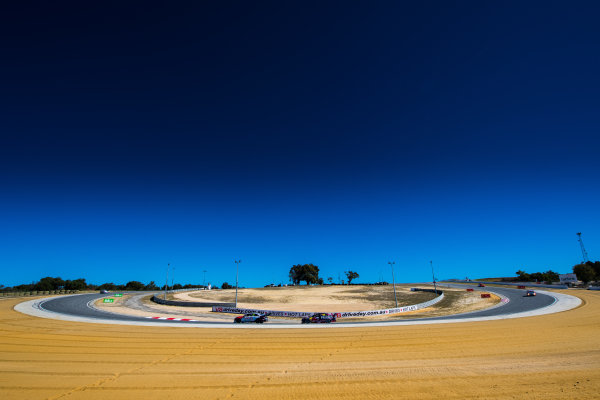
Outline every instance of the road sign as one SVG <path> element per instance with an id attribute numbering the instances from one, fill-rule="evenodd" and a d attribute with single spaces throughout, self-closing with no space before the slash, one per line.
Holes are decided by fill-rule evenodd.
<path id="1" fill-rule="evenodd" d="M 110 298 L 104 298 L 103 301 L 103 303 L 114 303 L 114 299 Z"/>

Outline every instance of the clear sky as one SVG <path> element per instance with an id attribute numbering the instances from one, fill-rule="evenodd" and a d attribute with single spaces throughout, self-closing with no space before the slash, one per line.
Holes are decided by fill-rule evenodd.
<path id="1" fill-rule="evenodd" d="M 430 259 L 439 278 L 510 276 L 517 270 L 567 272 L 582 259 L 575 233 L 581 231 L 591 259 L 600 258 L 600 151 L 600 8 L 596 2 L 322 2 L 183 2 L 175 4 L 144 2 L 17 3 L 3 10 L 0 20 L 0 263 L 3 272 L 0 284 L 10 286 L 56 275 L 66 279 L 86 278 L 89 283 L 164 282 L 167 263 L 172 263 L 175 283 L 202 283 L 205 269 L 207 283 L 235 282 L 235 259 L 240 259 L 240 286 L 286 283 L 289 268 L 296 263 L 313 263 L 336 282 L 348 268 L 360 274 L 359 282 L 392 281 L 388 261 L 395 261 L 398 282 L 430 281 Z"/>

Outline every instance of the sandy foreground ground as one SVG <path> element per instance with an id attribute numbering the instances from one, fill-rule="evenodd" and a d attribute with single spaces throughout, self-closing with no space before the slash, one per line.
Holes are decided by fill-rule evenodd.
<path id="1" fill-rule="evenodd" d="M 600 292 L 580 291 L 564 291 L 583 299 L 582 306 L 566 312 L 535 317 L 470 323 L 355 328 L 299 329 L 194 329 L 171 327 L 147 327 L 77 323 L 38 318 L 18 313 L 12 309 L 19 299 L 0 300 L 0 399 L 308 399 L 422 399 L 440 396 L 446 399 L 599 399 L 600 392 Z"/>

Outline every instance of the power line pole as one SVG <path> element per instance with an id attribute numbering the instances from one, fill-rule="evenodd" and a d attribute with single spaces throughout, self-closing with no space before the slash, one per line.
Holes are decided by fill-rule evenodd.
<path id="1" fill-rule="evenodd" d="M 234 261 L 236 265 L 236 287 L 235 304 L 235 308 L 237 308 L 238 292 L 238 283 L 239 267 L 239 263 L 241 263 L 241 260 L 234 260 Z"/>
<path id="2" fill-rule="evenodd" d="M 398 305 L 396 291 L 395 284 L 394 271 L 394 267 L 392 266 L 396 263 L 392 261 L 387 263 L 391 266 L 392 271 L 393 285 L 393 286 L 395 301 L 395 306 L 397 309 Z"/>
<path id="3" fill-rule="evenodd" d="M 206 289 L 205 281 L 206 273 L 208 271 L 204 270 L 203 271 L 204 276 L 203 279 L 203 288 Z"/>
<path id="4" fill-rule="evenodd" d="M 581 248 L 583 258 L 583 262 L 585 263 L 590 261 L 589 260 L 587 252 L 585 249 L 581 236 L 582 234 L 583 233 L 579 232 L 575 234 L 577 234 L 579 243 Z"/>

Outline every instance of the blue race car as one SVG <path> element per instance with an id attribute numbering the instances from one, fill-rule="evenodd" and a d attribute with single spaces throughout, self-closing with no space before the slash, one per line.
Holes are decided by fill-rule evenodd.
<path id="1" fill-rule="evenodd" d="M 301 319 L 303 324 L 312 323 L 329 323 L 336 322 L 336 318 L 335 314 L 321 313 L 315 313 L 309 317 L 305 317 Z"/>

